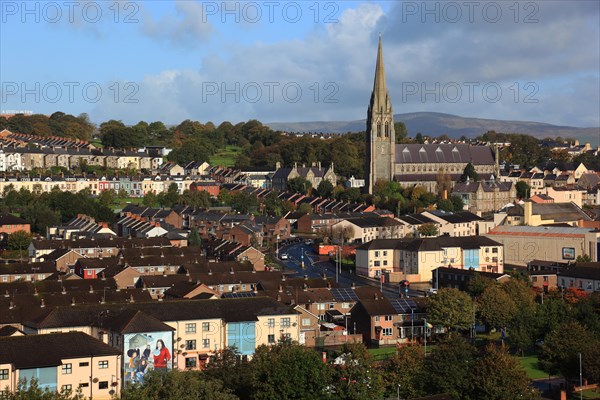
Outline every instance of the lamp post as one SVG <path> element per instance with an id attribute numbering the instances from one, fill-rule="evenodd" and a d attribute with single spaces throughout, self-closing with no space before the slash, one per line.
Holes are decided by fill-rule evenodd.
<path id="1" fill-rule="evenodd" d="M 278 234 L 276 237 L 276 258 L 279 259 L 279 249 L 278 244 L 280 236 Z"/>
<path id="2" fill-rule="evenodd" d="M 424 323 L 424 346 L 425 356 L 427 353 L 427 324 L 426 319 L 423 319 Z"/>

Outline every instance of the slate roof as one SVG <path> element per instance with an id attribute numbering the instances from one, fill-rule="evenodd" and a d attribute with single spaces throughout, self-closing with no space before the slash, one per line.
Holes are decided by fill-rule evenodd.
<path id="1" fill-rule="evenodd" d="M 588 221 L 592 220 L 583 210 L 573 203 L 569 202 L 570 203 L 532 203 L 532 213 L 535 215 L 540 215 L 543 220 L 553 220 L 556 222 L 562 222 L 582 220 Z"/>
<path id="2" fill-rule="evenodd" d="M 457 182 L 452 190 L 453 193 L 476 193 L 480 186 L 484 192 L 491 192 L 497 189 L 502 192 L 509 191 L 513 185 L 512 182 L 485 181 L 484 181 L 480 181 L 476 182 Z"/>
<path id="3" fill-rule="evenodd" d="M 0 337 L 0 364 L 14 364 L 17 369 L 25 369 L 58 366 L 62 364 L 62 360 L 69 359 L 101 356 L 120 355 L 121 351 L 98 340 L 82 332 L 69 332 L 38 335 L 30 335 L 6 337 Z"/>
<path id="4" fill-rule="evenodd" d="M 102 326 L 123 334 L 128 333 L 151 332 L 174 331 L 175 329 L 150 315 L 138 310 L 128 309 L 117 315 L 108 318 L 102 321 Z"/>
<path id="5" fill-rule="evenodd" d="M 487 146 L 475 146 L 467 144 L 396 144 L 395 155 L 396 163 L 460 163 L 467 163 L 471 162 L 474 165 L 488 165 L 495 164 L 494 155 L 492 149 Z"/>
<path id="6" fill-rule="evenodd" d="M 29 224 L 26 220 L 16 216 L 9 214 L 0 214 L 0 226 L 7 225 L 16 225 Z"/>
<path id="7" fill-rule="evenodd" d="M 298 314 L 298 312 L 268 297 L 255 297 L 251 298 L 204 300 L 183 300 L 155 302 L 90 305 L 57 307 L 46 314 L 26 324 L 29 326 L 41 328 L 66 327 L 98 324 L 98 313 L 105 311 L 107 316 L 118 315 L 127 310 L 139 310 L 163 322 L 206 319 L 216 319 L 221 318 L 228 322 L 239 322 L 256 321 L 258 316 Z"/>

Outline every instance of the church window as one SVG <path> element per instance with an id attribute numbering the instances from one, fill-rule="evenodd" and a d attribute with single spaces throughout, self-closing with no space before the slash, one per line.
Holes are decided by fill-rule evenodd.
<path id="1" fill-rule="evenodd" d="M 386 122 L 385 127 L 385 137 L 389 137 L 390 131 L 390 129 L 389 122 Z"/>
<path id="2" fill-rule="evenodd" d="M 382 134 L 381 129 L 381 122 L 378 122 L 377 125 L 377 137 L 381 137 Z"/>

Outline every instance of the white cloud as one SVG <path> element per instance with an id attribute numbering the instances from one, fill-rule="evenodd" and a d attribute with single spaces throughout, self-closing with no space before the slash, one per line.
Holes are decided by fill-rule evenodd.
<path id="1" fill-rule="evenodd" d="M 226 59 L 216 53 L 205 57 L 197 70 L 165 71 L 153 76 L 146 76 L 140 84 L 139 105 L 99 103 L 92 115 L 98 119 L 119 117 L 130 122 L 160 119 L 174 124 L 186 118 L 218 122 L 225 120 L 236 121 L 258 118 L 263 121 L 345 120 L 364 118 L 372 87 L 378 32 L 382 32 L 388 84 L 396 112 L 433 111 L 454 113 L 465 116 L 531 120 L 575 126 L 600 126 L 598 74 L 600 59 L 598 2 L 540 2 L 536 24 L 514 23 L 510 14 L 496 24 L 481 20 L 474 23 L 426 23 L 408 20 L 400 3 L 385 16 L 380 5 L 370 3 L 346 10 L 339 16 L 339 23 L 318 26 L 303 39 L 260 42 L 244 45 L 221 38 L 220 47 L 227 49 Z M 179 16 L 146 23 L 147 33 L 185 46 L 200 38 L 208 40 L 216 28 L 210 25 L 194 24 L 199 18 L 197 4 L 178 3 Z M 420 95 L 403 98 L 401 89 L 406 82 L 425 83 L 430 89 L 437 81 L 442 85 L 454 82 L 463 87 L 463 96 L 459 102 L 439 101 L 421 101 Z M 503 91 L 502 101 L 494 102 L 486 101 L 479 91 L 472 102 L 468 101 L 468 88 L 463 86 L 465 82 L 497 83 Z M 523 103 L 523 96 L 532 93 L 523 87 L 529 81 L 538 86 L 538 103 Z M 289 97 L 294 95 L 293 87 L 301 87 L 302 95 L 298 102 L 289 101 L 282 90 L 287 83 Z M 263 91 L 259 101 L 253 102 L 256 84 Z M 271 103 L 268 88 L 269 82 L 277 82 Z M 207 93 L 215 84 L 219 91 L 213 95 Z M 325 102 L 327 94 L 338 103 Z M 237 92 L 224 95 L 222 89 L 228 89 Z M 517 86 L 520 91 L 516 102 L 514 97 Z"/>

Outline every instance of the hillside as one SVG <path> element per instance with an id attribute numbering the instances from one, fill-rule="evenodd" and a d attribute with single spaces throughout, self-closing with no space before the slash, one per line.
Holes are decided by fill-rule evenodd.
<path id="1" fill-rule="evenodd" d="M 528 134 L 540 138 L 561 136 L 566 137 L 572 137 L 578 139 L 582 142 L 590 142 L 594 145 L 599 145 L 600 128 L 579 128 L 567 126 L 559 126 L 540 122 L 518 121 L 511 121 L 476 118 L 469 118 L 448 114 L 429 112 L 412 113 L 400 114 L 393 115 L 396 121 L 403 121 L 406 125 L 409 133 L 412 137 L 418 132 L 428 135 L 437 136 L 444 134 L 457 139 L 461 136 L 474 137 L 482 134 L 490 130 L 506 133 L 517 133 Z M 366 119 L 351 121 L 325 121 L 281 123 L 275 122 L 265 124 L 273 129 L 291 132 L 312 132 L 335 133 L 357 132 L 365 129 Z"/>

